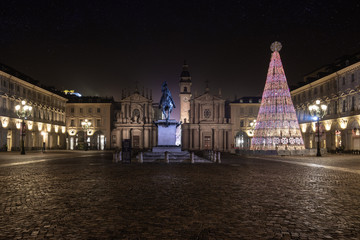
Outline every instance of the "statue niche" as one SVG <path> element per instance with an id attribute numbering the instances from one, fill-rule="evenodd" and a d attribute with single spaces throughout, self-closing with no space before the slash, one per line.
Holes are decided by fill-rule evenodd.
<path id="1" fill-rule="evenodd" d="M 139 109 L 134 109 L 132 113 L 132 119 L 131 117 L 132 123 L 141 123 L 141 121 L 140 117 L 141 117 Z"/>

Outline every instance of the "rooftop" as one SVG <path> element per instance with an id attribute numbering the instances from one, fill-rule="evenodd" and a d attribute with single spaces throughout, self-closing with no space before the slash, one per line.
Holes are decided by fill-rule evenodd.
<path id="1" fill-rule="evenodd" d="M 247 96 L 246 97 L 242 97 L 231 102 L 232 103 L 261 103 L 261 97 L 257 97 Z"/>

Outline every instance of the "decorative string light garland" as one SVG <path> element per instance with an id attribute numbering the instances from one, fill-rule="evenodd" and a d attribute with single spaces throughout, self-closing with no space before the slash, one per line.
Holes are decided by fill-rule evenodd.
<path id="1" fill-rule="evenodd" d="M 277 41 L 271 44 L 270 48 L 273 52 L 271 58 L 261 104 L 257 118 L 253 137 L 251 145 L 251 150 L 301 150 L 305 149 L 296 114 L 292 101 L 289 89 L 284 71 L 279 53 L 282 47 L 281 43 Z"/>

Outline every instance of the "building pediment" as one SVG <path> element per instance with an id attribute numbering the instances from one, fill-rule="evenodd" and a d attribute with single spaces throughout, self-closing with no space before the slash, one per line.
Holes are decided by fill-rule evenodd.
<path id="1" fill-rule="evenodd" d="M 121 100 L 120 102 L 149 102 L 152 101 L 143 96 L 137 93 L 135 93 Z"/>
<path id="2" fill-rule="evenodd" d="M 204 94 L 199 96 L 195 98 L 194 99 L 194 100 L 199 101 L 225 101 L 221 98 L 208 93 L 206 93 Z"/>

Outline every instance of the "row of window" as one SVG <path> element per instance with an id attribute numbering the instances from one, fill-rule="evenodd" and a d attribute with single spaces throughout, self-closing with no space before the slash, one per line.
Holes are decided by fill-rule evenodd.
<path id="1" fill-rule="evenodd" d="M 251 114 L 249 115 L 256 113 L 257 113 L 259 108 L 257 107 L 244 107 L 246 108 L 240 107 L 239 109 L 239 113 L 242 114 Z"/>
<path id="2" fill-rule="evenodd" d="M 352 111 L 359 110 L 358 106 L 360 105 L 360 96 L 358 96 L 358 104 L 356 104 L 356 96 L 353 96 L 339 100 L 333 101 L 327 105 L 327 110 L 326 115 L 342 113 Z M 298 111 L 297 114 L 298 119 L 301 120 L 306 121 L 310 117 L 310 113 L 308 109 L 307 109 L 303 111 Z"/>
<path id="3" fill-rule="evenodd" d="M 78 121 L 78 125 L 76 126 L 76 121 L 75 119 L 71 119 L 70 122 L 70 127 L 81 127 L 83 125 L 81 124 L 84 120 L 85 119 L 81 119 Z M 101 119 L 96 119 L 96 121 L 91 121 L 90 119 L 89 123 L 90 122 L 92 127 L 101 127 L 102 126 L 101 121 Z M 95 126 L 94 125 L 93 123 L 95 123 Z"/>
<path id="4" fill-rule="evenodd" d="M 243 120 L 242 118 L 240 121 L 240 127 L 245 127 L 245 126 L 249 127 L 253 127 L 255 126 L 251 124 L 255 124 L 254 120 L 256 119 L 249 120 L 251 119 Z"/>
<path id="5" fill-rule="evenodd" d="M 323 95 L 324 93 L 328 95 L 329 93 L 329 91 L 337 89 L 337 83 L 336 79 L 332 79 L 332 80 L 317 87 L 315 87 L 305 92 L 305 91 L 300 94 L 296 95 L 293 97 L 293 101 L 298 103 L 302 101 L 305 101 L 307 98 L 310 99 L 313 97 L 318 97 Z M 356 80 L 355 73 L 349 74 L 351 83 L 355 82 Z M 341 79 L 341 83 L 338 84 L 346 85 L 347 81 L 347 79 L 344 75 Z M 333 87 L 331 90 L 331 86 Z"/>
<path id="6" fill-rule="evenodd" d="M 1 83 L 1 89 L 6 93 L 10 93 L 10 95 L 15 94 L 20 97 L 31 100 L 33 101 L 51 106 L 51 105 L 57 107 L 65 107 L 65 101 L 62 101 L 56 98 L 52 98 L 49 96 L 47 96 L 38 92 L 28 89 L 27 88 L 15 83 L 4 76 L 0 75 Z"/>
<path id="7" fill-rule="evenodd" d="M 87 107 L 87 113 L 93 113 L 93 108 L 89 107 L 88 109 Z M 78 109 L 80 114 L 85 113 L 83 108 L 80 108 Z M 75 108 L 73 107 L 70 108 L 70 113 L 75 113 Z M 96 113 L 101 113 L 101 108 L 96 108 Z"/>
<path id="8" fill-rule="evenodd" d="M 32 112 L 30 116 L 34 118 L 43 119 L 53 121 L 58 121 L 65 122 L 65 117 L 63 113 L 60 113 L 48 110 L 40 109 L 37 107 L 33 107 Z M 10 99 L 3 98 L 1 103 L 0 101 L 0 106 L 2 110 L 2 113 L 4 113 L 8 111 L 15 113 L 15 105 L 19 104 L 18 103 L 11 99 Z"/>

